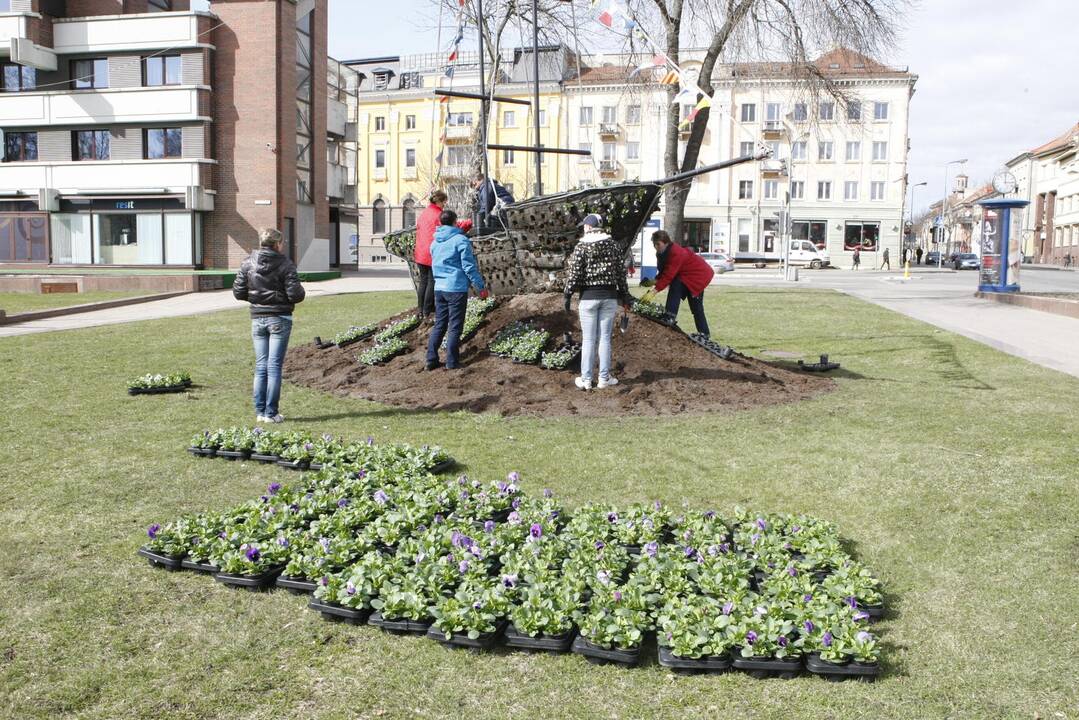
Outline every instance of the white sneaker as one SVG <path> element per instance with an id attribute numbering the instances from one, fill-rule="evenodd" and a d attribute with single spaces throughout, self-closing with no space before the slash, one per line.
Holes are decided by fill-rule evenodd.
<path id="1" fill-rule="evenodd" d="M 269 422 L 277 424 L 283 423 L 286 419 L 279 413 L 272 417 L 267 417 L 265 422 Z"/>
<path id="2" fill-rule="evenodd" d="M 601 377 L 598 381 L 597 388 L 602 389 L 614 386 L 618 384 L 618 380 L 612 376 L 605 380 Z"/>
<path id="3" fill-rule="evenodd" d="M 256 420 L 256 424 L 265 423 L 269 423 L 273 422 L 271 418 L 263 415 L 257 415 Z"/>
<path id="4" fill-rule="evenodd" d="M 591 389 L 591 381 L 587 380 L 582 377 L 576 377 L 574 381 L 576 387 L 582 390 L 586 391 Z"/>

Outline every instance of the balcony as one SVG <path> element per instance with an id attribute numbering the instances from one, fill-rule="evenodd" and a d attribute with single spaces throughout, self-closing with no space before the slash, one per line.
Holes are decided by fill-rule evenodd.
<path id="1" fill-rule="evenodd" d="M 765 139 L 780 139 L 786 134 L 786 128 L 781 120 L 765 120 L 762 125 L 762 134 Z"/>
<path id="2" fill-rule="evenodd" d="M 617 123 L 601 123 L 599 127 L 599 134 L 602 139 L 609 140 L 616 140 L 622 135 L 622 129 Z"/>
<path id="3" fill-rule="evenodd" d="M 24 39 L 29 37 L 30 23 L 32 15 L 16 13 L 1 13 L 0 18 L 0 56 L 6 57 L 10 54 L 11 39 L 16 38 Z"/>
<path id="4" fill-rule="evenodd" d="M 0 192 L 36 193 L 40 188 L 51 188 L 65 195 L 88 193 L 104 190 L 124 192 L 184 193 L 189 187 L 202 187 L 202 167 L 216 164 L 211 160 L 179 159 L 175 160 L 155 160 L 60 162 L 45 163 L 37 162 L 0 164 Z"/>
<path id="5" fill-rule="evenodd" d="M 337 163 L 327 162 L 327 195 L 332 198 L 344 198 L 346 189 L 348 172 L 346 167 Z"/>
<path id="6" fill-rule="evenodd" d="M 194 12 L 187 13 L 171 12 L 124 15 L 107 15 L 91 17 L 65 18 L 55 19 L 53 29 L 53 48 L 57 54 L 100 53 L 112 51 L 137 51 L 167 48 L 190 48 L 211 42 L 210 36 L 199 37 L 201 33 L 210 29 L 215 18 L 211 14 Z"/>
<path id="7" fill-rule="evenodd" d="M 456 143 L 472 141 L 473 127 L 469 125 L 456 125 L 454 126 L 447 126 L 445 129 L 446 141 Z"/>
<path id="8" fill-rule="evenodd" d="M 599 172 L 601 177 L 606 178 L 615 178 L 619 176 L 622 170 L 621 165 L 619 162 L 612 160 L 602 160 L 599 164 Z"/>
<path id="9" fill-rule="evenodd" d="M 761 161 L 761 172 L 763 177 L 768 178 L 782 178 L 787 177 L 788 173 L 787 166 L 787 161 L 778 159 L 771 158 Z"/>
<path id="10" fill-rule="evenodd" d="M 468 177 L 470 172 L 470 166 L 467 164 L 457 164 L 453 165 L 443 165 L 441 168 L 441 175 L 446 178 L 459 179 Z"/>
<path id="11" fill-rule="evenodd" d="M 189 86 L 124 88 L 74 91 L 21 92 L 0 94 L 0 125 L 6 128 L 30 127 L 39 128 L 50 125 L 72 125 L 126 123 L 190 122 L 209 118 L 209 89 Z"/>
<path id="12" fill-rule="evenodd" d="M 327 134 L 342 138 L 346 136 L 348 109 L 346 105 L 332 98 L 327 98 Z"/>

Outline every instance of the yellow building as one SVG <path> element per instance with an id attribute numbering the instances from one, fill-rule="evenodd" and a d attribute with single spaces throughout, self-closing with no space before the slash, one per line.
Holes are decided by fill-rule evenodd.
<path id="1" fill-rule="evenodd" d="M 478 55 L 462 53 L 454 65 L 454 77 L 446 77 L 446 59 L 439 54 L 350 60 L 346 64 L 360 74 L 358 105 L 357 203 L 359 207 L 358 258 L 360 265 L 398 262 L 383 249 L 383 234 L 414 225 L 416 215 L 426 207 L 429 192 L 438 186 L 450 193 L 452 207 L 462 213 L 467 212 L 469 177 L 475 164 L 475 137 L 480 121 L 480 100 L 435 96 L 436 87 L 476 93 L 479 88 Z M 559 148 L 566 134 L 566 106 L 560 85 L 572 57 L 564 47 L 540 48 L 540 144 Z M 531 106 L 495 102 L 490 115 L 488 144 L 535 146 Z M 532 153 L 509 150 L 489 150 L 489 172 L 520 200 L 535 194 L 535 162 Z M 532 101 L 531 50 L 517 50 L 502 57 L 502 80 L 494 90 L 497 96 Z M 544 194 L 560 191 L 568 174 L 569 156 L 544 154 L 542 168 Z"/>

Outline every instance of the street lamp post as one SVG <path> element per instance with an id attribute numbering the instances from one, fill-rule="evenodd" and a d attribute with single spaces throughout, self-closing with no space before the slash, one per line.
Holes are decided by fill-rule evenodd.
<path id="1" fill-rule="evenodd" d="M 914 200 L 914 189 L 918 187 L 927 185 L 927 181 L 922 181 L 924 182 L 917 183 L 910 186 L 909 224 L 913 236 L 913 224 Z M 909 248 L 913 251 L 914 248 Z"/>
<path id="2" fill-rule="evenodd" d="M 948 188 L 948 176 L 949 166 L 953 164 L 965 164 L 967 159 L 948 161 L 945 166 L 944 194 L 941 211 L 941 231 L 940 244 L 942 247 L 944 243 L 945 227 L 945 217 L 947 208 Z M 938 247 L 938 271 L 942 266 L 943 254 L 941 249 Z"/>

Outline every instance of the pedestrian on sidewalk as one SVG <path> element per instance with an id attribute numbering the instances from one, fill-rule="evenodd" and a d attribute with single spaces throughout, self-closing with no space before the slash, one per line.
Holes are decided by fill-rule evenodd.
<path id="1" fill-rule="evenodd" d="M 581 374 L 575 380 L 575 385 L 581 390 L 590 390 L 592 386 L 593 364 L 598 349 L 599 374 L 597 388 L 602 389 L 616 385 L 618 381 L 611 373 L 611 342 L 615 315 L 620 304 L 628 310 L 632 303 L 628 288 L 625 257 L 609 234 L 602 230 L 602 217 L 591 213 L 583 219 L 584 233 L 569 257 L 564 292 L 565 310 L 569 313 L 572 294 L 580 292 L 578 308 L 582 335 Z"/>
<path id="2" fill-rule="evenodd" d="M 430 194 L 428 207 L 422 212 L 417 220 L 414 260 L 417 266 L 418 276 L 417 289 L 417 310 L 421 319 L 434 316 L 435 308 L 435 286 L 432 269 L 431 247 L 436 230 L 440 223 L 440 216 L 448 200 L 447 194 L 441 190 L 435 190 Z M 472 221 L 466 219 L 458 222 L 458 227 L 467 232 L 471 229 Z"/>
<path id="3" fill-rule="evenodd" d="M 293 323 L 294 306 L 304 300 L 305 292 L 293 262 L 283 254 L 284 240 L 282 233 L 276 229 L 265 229 L 259 232 L 259 248 L 243 261 L 234 281 L 233 294 L 236 299 L 249 302 L 252 321 L 251 330 L 256 361 L 253 388 L 253 397 L 256 413 L 256 422 L 282 423 L 285 419 L 279 412 L 282 370 Z"/>
<path id="4" fill-rule="evenodd" d="M 861 249 L 860 245 L 855 247 L 853 252 L 852 259 L 852 270 L 858 270 L 860 266 L 861 260 Z"/>
<path id="5" fill-rule="evenodd" d="M 665 289 L 669 288 L 665 309 L 668 314 L 677 317 L 682 300 L 687 300 L 694 319 L 697 332 L 707 338 L 710 333 L 703 305 L 703 293 L 715 275 L 714 271 L 706 261 L 691 250 L 673 242 L 667 231 L 660 230 L 653 233 L 651 238 L 655 249 L 659 273 L 655 285 L 645 296 L 649 299 Z"/>
<path id="6" fill-rule="evenodd" d="M 915 253 L 916 257 L 916 264 L 921 265 L 922 262 L 923 250 L 920 245 L 918 246 Z"/>
<path id="7" fill-rule="evenodd" d="M 884 269 L 886 266 L 890 271 L 890 256 L 889 249 L 885 248 L 883 252 L 883 258 L 882 263 L 880 269 Z"/>
<path id="8" fill-rule="evenodd" d="M 457 226 L 457 214 L 451 210 L 444 210 L 440 216 L 440 225 L 435 232 L 431 249 L 433 265 L 435 304 L 435 322 L 429 338 L 425 368 L 430 371 L 439 367 L 439 350 L 444 338 L 447 345 L 445 368 L 449 370 L 459 369 L 459 344 L 464 322 L 470 284 L 478 290 L 481 298 L 486 299 L 488 294 L 474 255 L 471 242 L 462 229 Z"/>

